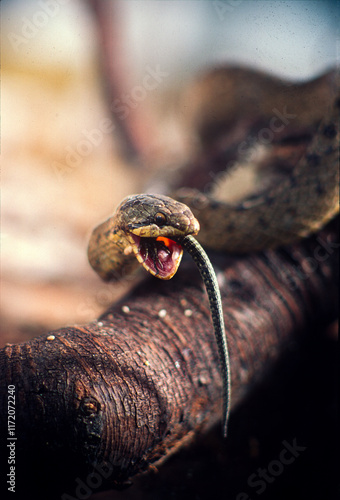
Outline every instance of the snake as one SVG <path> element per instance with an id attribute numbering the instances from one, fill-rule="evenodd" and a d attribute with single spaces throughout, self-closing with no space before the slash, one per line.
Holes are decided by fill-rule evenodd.
<path id="1" fill-rule="evenodd" d="M 223 436 L 227 437 L 227 424 L 229 416 L 231 395 L 229 354 L 226 339 L 221 296 L 215 272 L 209 258 L 203 248 L 194 237 L 200 230 L 199 223 L 188 206 L 166 195 L 143 194 L 129 196 L 121 202 L 116 211 L 114 216 L 97 226 L 92 233 L 88 248 L 89 261 L 92 267 L 104 281 L 123 278 L 122 271 L 130 274 L 138 262 L 152 275 L 164 280 L 170 280 L 177 272 L 183 253 L 183 247 L 191 255 L 199 270 L 207 291 L 214 330 L 219 352 L 223 382 L 223 407 L 224 411 L 223 422 Z"/>
<path id="2" fill-rule="evenodd" d="M 340 95 L 338 91 L 329 112 L 320 123 L 317 130 L 302 156 L 293 169 L 282 181 L 246 198 L 235 204 L 215 199 L 213 195 L 191 188 L 180 189 L 172 196 L 148 193 L 128 196 L 119 205 L 112 216 L 97 226 L 92 232 L 88 247 L 88 258 L 91 266 L 104 281 L 123 279 L 133 274 L 140 264 L 152 275 L 163 280 L 171 279 L 177 272 L 184 249 L 189 253 L 198 267 L 207 291 L 213 326 L 218 348 L 223 382 L 223 433 L 226 437 L 231 400 L 230 365 L 220 291 L 213 267 L 203 247 L 211 248 L 217 251 L 237 254 L 276 248 L 294 243 L 317 232 L 339 212 L 339 133 Z"/>

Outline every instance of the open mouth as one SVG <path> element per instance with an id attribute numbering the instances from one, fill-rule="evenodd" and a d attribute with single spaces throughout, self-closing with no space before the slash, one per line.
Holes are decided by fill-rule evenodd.
<path id="1" fill-rule="evenodd" d="M 153 275 L 161 279 L 166 280 L 170 279 L 173 277 L 177 270 L 181 261 L 183 250 L 181 246 L 176 242 L 168 238 L 164 237 L 151 238 L 147 237 L 141 237 L 134 234 L 130 233 L 134 241 L 133 250 L 139 262 L 143 265 L 145 269 Z"/>

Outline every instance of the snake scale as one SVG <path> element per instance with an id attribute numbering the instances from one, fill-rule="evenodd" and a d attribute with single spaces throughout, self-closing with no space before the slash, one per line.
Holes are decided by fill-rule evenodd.
<path id="1" fill-rule="evenodd" d="M 292 170 L 279 182 L 235 204 L 215 199 L 212 194 L 186 188 L 178 190 L 172 198 L 164 195 L 144 194 L 129 196 L 121 202 L 114 215 L 94 229 L 89 242 L 88 255 L 90 264 L 103 280 L 117 280 L 129 276 L 141 263 L 149 273 L 162 279 L 170 279 L 178 270 L 184 247 L 196 262 L 207 289 L 213 323 L 221 362 L 224 390 L 224 436 L 226 432 L 230 402 L 230 371 L 220 294 L 213 268 L 201 245 L 220 251 L 242 253 L 287 245 L 316 232 L 339 212 L 339 131 L 340 97 L 338 85 L 328 112 L 322 120 L 300 159 Z"/>

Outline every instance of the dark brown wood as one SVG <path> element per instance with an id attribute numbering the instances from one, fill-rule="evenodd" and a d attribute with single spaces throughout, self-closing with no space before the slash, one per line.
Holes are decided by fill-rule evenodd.
<path id="1" fill-rule="evenodd" d="M 24 496 L 29 492 L 47 497 L 77 498 L 82 480 L 93 491 L 118 486 L 135 474 L 166 458 L 184 443 L 207 430 L 221 418 L 221 383 L 217 350 L 212 329 L 207 298 L 197 271 L 188 260 L 173 281 L 164 282 L 151 278 L 140 285 L 124 300 L 112 306 L 99 320 L 86 325 L 60 329 L 19 345 L 9 345 L 0 351 L 1 437 L 2 471 L 7 469 L 7 387 L 14 384 L 16 397 L 16 473 Z M 333 223 L 317 236 L 289 249 L 238 258 L 212 255 L 221 286 L 231 361 L 233 409 L 271 370 L 289 343 L 298 340 L 311 324 L 328 324 L 337 314 L 336 290 L 337 238 Z"/>

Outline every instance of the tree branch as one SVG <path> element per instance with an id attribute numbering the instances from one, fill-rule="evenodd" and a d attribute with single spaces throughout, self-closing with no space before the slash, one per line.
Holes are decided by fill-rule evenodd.
<path id="1" fill-rule="evenodd" d="M 123 301 L 113 306 L 97 320 L 87 325 L 61 329 L 18 345 L 8 345 L 0 351 L 1 437 L 2 470 L 8 470 L 9 436 L 7 424 L 7 388 L 14 385 L 16 401 L 15 441 L 17 488 L 24 496 L 33 491 L 35 496 L 55 493 L 58 498 L 77 498 L 80 481 L 89 478 L 94 490 L 118 486 L 132 476 L 163 460 L 194 436 L 207 430 L 221 418 L 221 383 L 217 349 L 212 329 L 208 302 L 197 271 L 188 260 L 173 281 L 163 282 L 152 278 L 142 283 Z M 318 322 L 326 324 L 337 315 L 336 289 L 337 242 L 334 222 L 318 235 L 288 249 L 239 258 L 212 255 L 221 287 L 231 362 L 232 384 L 232 403 L 234 408 L 272 368 L 289 343 L 300 338 L 307 327 Z"/>

